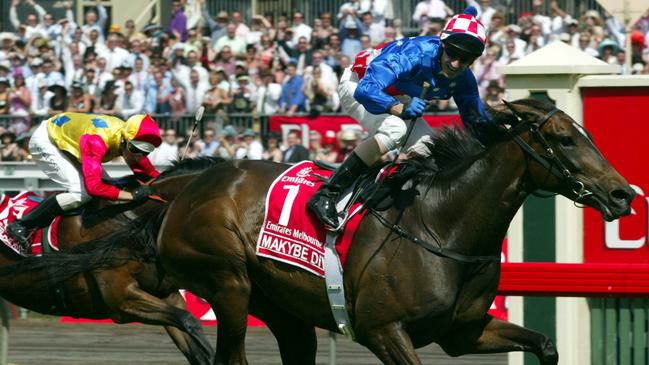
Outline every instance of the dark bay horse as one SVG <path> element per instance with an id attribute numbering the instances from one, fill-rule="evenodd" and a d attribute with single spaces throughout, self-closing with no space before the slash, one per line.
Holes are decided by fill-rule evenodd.
<path id="1" fill-rule="evenodd" d="M 415 195 L 406 207 L 368 215 L 362 221 L 348 256 L 344 276 L 347 304 L 357 341 L 368 348 L 385 364 L 421 364 L 414 349 L 436 342 L 450 355 L 520 351 L 533 352 L 544 365 L 558 364 L 558 354 L 552 341 L 542 334 L 492 317 L 486 313 L 496 294 L 501 265 L 494 261 L 469 263 L 438 256 L 387 228 L 376 215 L 391 223 L 397 223 L 410 235 L 463 255 L 500 257 L 502 242 L 512 218 L 528 195 L 538 189 L 552 191 L 599 210 L 607 221 L 630 213 L 630 204 L 635 194 L 626 181 L 602 156 L 587 133 L 566 114 L 545 103 L 527 99 L 500 106 L 493 111 L 500 126 L 492 129 L 497 141 L 485 148 L 466 133 L 451 130 L 436 136 L 432 150 L 436 161 L 419 159 L 420 171 L 413 181 Z M 276 337 L 284 364 L 314 364 L 316 351 L 315 326 L 337 331 L 328 303 L 324 280 L 300 269 L 254 255 L 256 242 L 264 216 L 265 195 L 271 183 L 288 166 L 280 164 L 245 160 L 218 165 L 191 181 L 169 206 L 161 225 L 157 240 L 160 261 L 167 272 L 184 287 L 207 300 L 215 311 L 219 322 L 215 364 L 245 364 L 246 315 L 251 313 L 264 321 Z M 435 162 L 440 170 L 430 168 Z"/>
<path id="2" fill-rule="evenodd" d="M 137 242 L 130 237 L 133 225 L 162 210 L 164 205 L 154 200 L 138 206 L 127 204 L 105 205 L 83 217 L 81 215 L 65 217 L 59 222 L 58 241 L 62 252 L 21 259 L 7 249 L 0 251 L 0 296 L 19 306 L 42 313 L 96 319 L 111 319 L 117 323 L 141 322 L 147 324 L 162 325 L 191 364 L 210 364 L 213 354 L 213 350 L 203 332 L 199 322 L 185 309 L 183 300 L 176 285 L 166 277 L 155 261 L 155 254 L 138 253 L 138 259 L 133 259 L 133 252 L 140 248 L 132 246 Z M 166 171 L 152 184 L 152 189 L 169 201 L 201 171 L 222 161 L 218 159 L 184 160 Z M 86 252 L 98 248 L 105 254 L 113 255 L 121 264 L 102 271 L 102 263 Z M 76 270 L 81 265 L 83 270 Z M 86 242 L 99 239 L 91 243 Z"/>

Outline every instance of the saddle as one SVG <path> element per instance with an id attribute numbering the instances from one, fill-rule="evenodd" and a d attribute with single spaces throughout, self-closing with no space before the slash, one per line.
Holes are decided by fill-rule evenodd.
<path id="1" fill-rule="evenodd" d="M 376 167 L 370 168 L 366 173 L 362 174 L 352 186 L 352 197 L 346 205 L 346 210 L 354 203 L 359 202 L 363 203 L 365 209 L 372 209 L 378 211 L 384 211 L 392 207 L 399 209 L 403 209 L 411 204 L 417 193 L 415 185 L 412 180 L 420 169 L 413 163 L 409 162 L 395 163 L 387 162 Z M 329 170 L 335 170 L 337 166 L 321 161 L 313 161 L 317 166 Z"/>

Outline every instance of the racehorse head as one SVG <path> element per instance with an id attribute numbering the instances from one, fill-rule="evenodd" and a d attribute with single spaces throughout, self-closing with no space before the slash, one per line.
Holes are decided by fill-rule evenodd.
<path id="1" fill-rule="evenodd" d="M 605 220 L 610 221 L 630 213 L 630 204 L 636 194 L 627 182 L 603 156 L 595 145 L 591 135 L 581 126 L 565 113 L 557 109 L 553 105 L 533 99 L 526 99 L 513 102 L 507 102 L 496 112 L 511 113 L 513 122 L 510 131 L 512 135 L 521 135 L 514 138 L 526 154 L 528 161 L 528 172 L 534 187 L 558 193 L 578 203 L 582 203 L 599 210 Z"/>

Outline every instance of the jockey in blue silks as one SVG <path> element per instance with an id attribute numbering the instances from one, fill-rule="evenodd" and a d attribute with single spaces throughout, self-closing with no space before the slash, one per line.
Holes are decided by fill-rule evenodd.
<path id="1" fill-rule="evenodd" d="M 373 137 L 362 142 L 334 173 L 328 182 L 321 187 L 308 202 L 308 206 L 329 229 L 338 227 L 338 216 L 335 205 L 342 191 L 349 187 L 367 168 L 378 162 L 383 154 L 404 144 L 409 154 L 427 156 L 431 153 L 425 143 L 430 141 L 431 130 L 424 120 L 418 119 L 408 140 L 404 142 L 408 123 L 422 115 L 429 100 L 454 98 L 464 124 L 470 125 L 492 121 L 479 96 L 476 78 L 468 67 L 485 51 L 486 29 L 475 17 L 477 13 L 476 8 L 468 7 L 463 14 L 455 15 L 449 20 L 440 36 L 422 36 L 398 40 L 361 52 L 357 57 L 354 65 L 344 71 L 338 89 L 343 110 L 359 122 Z M 424 98 L 420 98 L 422 91 L 422 85 L 425 81 L 431 84 Z"/>

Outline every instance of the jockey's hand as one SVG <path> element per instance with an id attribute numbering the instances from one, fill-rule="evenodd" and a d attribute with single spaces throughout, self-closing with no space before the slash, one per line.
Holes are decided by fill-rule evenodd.
<path id="1" fill-rule="evenodd" d="M 138 202 L 144 201 L 144 200 L 148 199 L 149 196 L 153 194 L 153 192 L 150 186 L 148 185 L 142 185 L 132 191 L 133 199 L 133 201 Z"/>
<path id="2" fill-rule="evenodd" d="M 426 100 L 422 99 L 418 97 L 413 97 L 409 103 L 405 105 L 403 110 L 401 114 L 401 119 L 409 119 L 419 117 L 424 114 L 423 113 L 425 109 L 427 104 Z"/>

